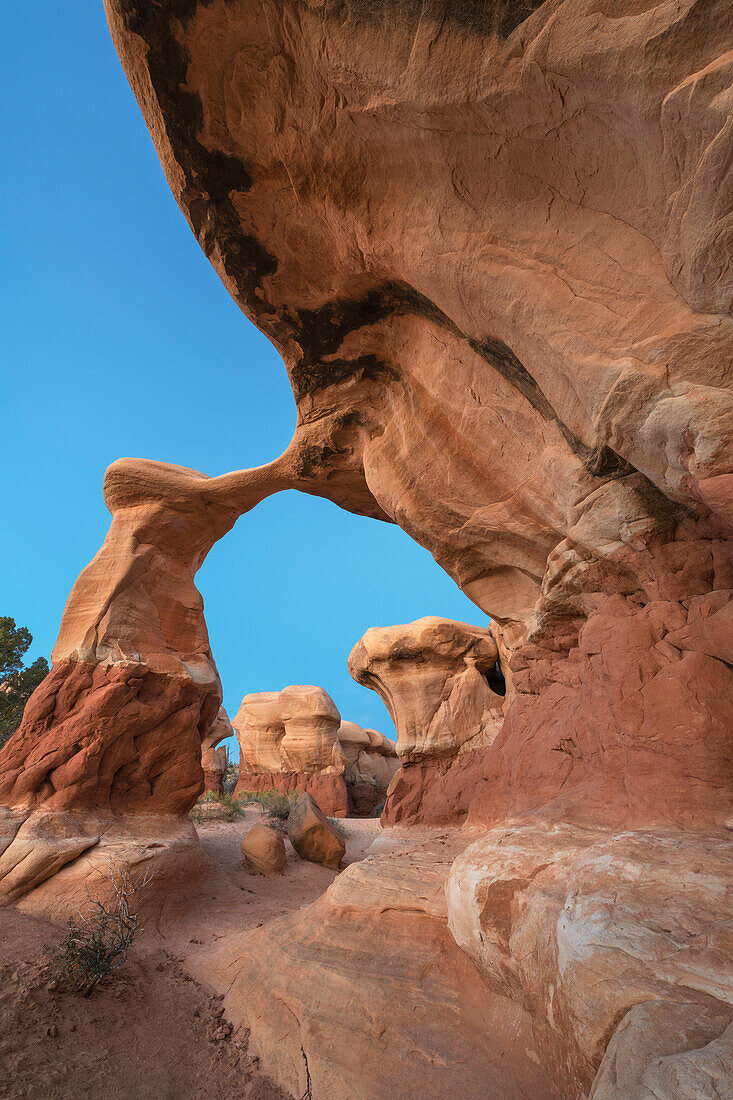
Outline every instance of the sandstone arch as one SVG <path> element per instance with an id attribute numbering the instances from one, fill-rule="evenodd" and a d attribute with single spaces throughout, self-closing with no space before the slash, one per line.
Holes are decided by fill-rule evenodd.
<path id="1" fill-rule="evenodd" d="M 728 0 L 555 0 L 480 4 L 290 0 L 106 0 L 112 34 L 176 197 L 198 239 L 235 299 L 281 351 L 296 395 L 299 422 L 293 445 L 273 466 L 214 479 L 148 465 L 129 473 L 148 502 L 153 513 L 196 530 L 196 553 L 153 539 L 150 566 L 169 560 L 189 593 L 197 557 L 262 495 L 287 486 L 322 495 L 355 512 L 400 523 L 494 620 L 507 681 L 504 724 L 493 743 L 420 780 L 487 834 L 450 872 L 450 915 L 440 908 L 442 886 L 409 906 L 406 870 L 388 918 L 360 872 L 348 871 L 317 907 L 251 943 L 229 1001 L 256 1029 L 270 1013 L 281 1025 L 274 1068 L 297 1095 L 303 1092 L 304 1051 L 324 1095 L 345 1096 L 338 1044 L 319 1044 L 313 1018 L 345 1015 L 329 984 L 331 944 L 349 933 L 360 965 L 349 990 L 382 976 L 364 931 L 379 926 L 399 938 L 409 989 L 426 970 L 425 942 L 446 960 L 459 949 L 461 983 L 485 998 L 482 1029 L 455 1032 L 450 1049 L 466 1096 L 477 1086 L 467 1053 L 510 1021 L 540 1045 L 530 1060 L 510 1048 L 504 1061 L 532 1095 L 576 1097 L 614 1081 L 616 1054 L 651 1067 L 660 1045 L 637 1008 L 641 997 L 658 1019 L 698 1017 L 695 1058 L 674 1050 L 674 1074 L 730 1056 L 730 988 L 718 979 L 731 876 L 723 856 L 731 805 L 733 422 L 731 411 L 731 8 Z M 88 716 L 107 692 L 163 683 L 197 725 L 217 708 L 217 690 L 195 605 L 151 601 L 134 569 L 98 603 L 84 594 L 95 568 L 73 595 L 61 634 L 74 642 L 32 704 L 22 731 L 0 756 L 8 842 L 0 867 L 9 899 L 54 873 L 107 830 L 114 808 L 179 812 L 200 781 L 195 766 L 171 774 L 155 744 L 137 787 L 78 751 L 71 728 L 56 771 L 48 725 L 70 706 L 68 654 L 92 680 Z M 385 1059 L 378 1011 L 357 1059 L 377 1090 L 414 1049 L 414 1011 L 397 1031 L 407 1046 Z M 124 591 L 128 579 L 163 625 L 148 654 L 151 672 L 124 680 L 138 634 Z M 260 979 L 284 953 L 321 977 L 303 986 L 282 966 L 275 991 Z M 576 918 L 602 930 L 614 978 L 608 983 L 595 944 L 571 937 Z M 98 642 L 86 615 L 109 595 L 115 628 Z M 437 1060 L 425 1056 L 422 1094 L 446 1095 Z M 442 970 L 432 1003 L 460 1003 L 459 992 Z M 104 556 L 124 533 L 113 503 L 113 526 Z M 579 875 L 583 891 L 569 900 L 562 883 Z M 696 876 L 693 889 L 675 876 L 678 865 Z M 626 880 L 650 884 L 641 902 Z M 558 991 L 561 951 L 569 988 Z M 629 958 L 628 934 L 645 946 Z"/>

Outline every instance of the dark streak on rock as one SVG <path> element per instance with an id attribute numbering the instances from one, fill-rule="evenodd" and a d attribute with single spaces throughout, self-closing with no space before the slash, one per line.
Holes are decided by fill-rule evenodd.
<path id="1" fill-rule="evenodd" d="M 496 337 L 485 337 L 479 340 L 468 336 L 433 302 L 409 285 L 393 281 L 381 284 L 359 298 L 332 299 L 317 310 L 298 310 L 297 324 L 303 354 L 291 373 L 296 399 L 345 380 L 348 376 L 377 377 L 391 381 L 398 380 L 397 372 L 371 355 L 363 355 L 353 360 L 328 358 L 336 353 L 350 333 L 392 318 L 411 314 L 420 316 L 448 331 L 456 338 L 463 340 L 525 398 L 546 421 L 554 422 L 573 451 L 593 476 L 620 477 L 634 469 L 603 443 L 593 449 L 584 443 L 561 419 L 534 378 L 509 347 Z"/>
<path id="2" fill-rule="evenodd" d="M 302 355 L 290 374 L 296 399 L 355 376 L 393 382 L 400 378 L 396 369 L 371 353 L 353 359 L 333 358 L 348 334 L 386 319 L 411 314 L 421 316 L 463 340 L 522 395 L 545 420 L 554 422 L 591 474 L 620 477 L 633 469 L 603 444 L 592 450 L 560 419 L 535 379 L 506 344 L 494 337 L 469 338 L 432 301 L 407 284 L 387 281 L 359 298 L 334 299 L 316 310 L 297 310 L 297 316 L 272 306 L 261 293 L 262 280 L 276 271 L 279 262 L 254 235 L 244 233 L 231 196 L 248 192 L 252 185 L 251 174 L 239 158 L 205 148 L 197 139 L 203 124 L 203 109 L 198 95 L 185 89 L 188 55 L 174 33 L 174 20 L 185 26 L 199 8 L 207 6 L 213 0 L 115 0 L 126 30 L 139 36 L 148 45 L 147 64 L 168 137 L 186 182 L 179 201 L 207 258 L 218 248 L 226 273 L 235 285 L 239 303 L 276 344 L 293 337 L 301 345 Z M 421 18 L 449 19 L 481 34 L 509 35 L 543 0 L 376 0 L 327 0 L 320 12 L 323 18 L 417 22 Z"/>
<path id="3" fill-rule="evenodd" d="M 387 33 L 400 23 L 417 26 L 421 20 L 429 19 L 437 23 L 452 23 L 467 31 L 483 36 L 496 34 L 505 39 L 542 4 L 545 0 L 327 0 L 319 10 L 324 18 L 336 19 L 341 24 L 380 23 Z"/>
<path id="4" fill-rule="evenodd" d="M 226 274 L 235 283 L 239 303 L 272 339 L 285 338 L 287 325 L 282 321 L 272 321 L 278 312 L 257 293 L 263 278 L 277 270 L 278 261 L 255 236 L 244 233 L 232 199 L 232 193 L 246 193 L 252 187 L 252 179 L 247 167 L 239 158 L 204 148 L 198 137 L 203 125 L 203 109 L 198 95 L 185 89 L 185 83 L 189 58 L 183 45 L 176 40 L 173 25 L 175 20 L 185 25 L 199 7 L 205 7 L 212 0 L 115 0 L 126 30 L 139 36 L 147 45 L 147 66 L 169 140 L 186 182 L 182 193 L 177 197 L 205 254 L 210 258 L 217 244 Z"/>

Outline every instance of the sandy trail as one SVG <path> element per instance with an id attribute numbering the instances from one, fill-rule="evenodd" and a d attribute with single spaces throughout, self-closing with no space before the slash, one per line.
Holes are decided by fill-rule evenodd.
<path id="1" fill-rule="evenodd" d="M 261 814 L 252 807 L 233 823 L 207 823 L 196 826 L 209 866 L 197 882 L 164 900 L 157 921 L 148 921 L 126 964 L 88 999 L 58 989 L 44 961 L 44 946 L 59 944 L 64 930 L 9 909 L 0 910 L 0 1096 L 13 1100 L 66 1100 L 93 1097 L 97 1100 L 182 1100 L 230 1095 L 251 1100 L 281 1100 L 285 1095 L 260 1073 L 246 1051 L 246 1033 L 215 1038 L 222 1024 L 220 1000 L 230 981 L 226 970 L 244 933 L 314 901 L 331 885 L 338 872 L 301 860 L 286 839 L 288 865 L 282 876 L 268 877 L 249 873 L 240 852 L 241 840 Z M 347 854 L 342 867 L 359 860 L 382 831 L 379 821 L 352 819 L 339 823 L 346 837 Z"/>

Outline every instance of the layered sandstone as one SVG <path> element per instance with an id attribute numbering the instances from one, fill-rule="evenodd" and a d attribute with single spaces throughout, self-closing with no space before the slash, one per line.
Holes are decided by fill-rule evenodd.
<path id="1" fill-rule="evenodd" d="M 309 792 L 328 816 L 345 816 L 349 810 L 367 814 L 382 801 L 398 764 L 393 744 L 378 731 L 367 731 L 355 723 L 343 722 L 333 701 L 324 689 L 310 685 L 291 685 L 278 692 L 253 693 L 245 696 L 233 722 L 240 748 L 239 778 L 236 790 L 238 795 L 251 790 L 275 789 L 282 793 Z"/>
<path id="2" fill-rule="evenodd" d="M 441 777 L 457 755 L 491 746 L 502 725 L 504 697 L 495 690 L 502 675 L 497 672 L 499 650 L 489 630 L 446 619 L 427 617 L 409 624 L 368 630 L 349 655 L 348 668 L 356 681 L 377 691 L 385 703 L 398 733 L 397 750 L 402 766 L 389 795 L 383 821 L 394 824 L 406 816 L 415 821 L 427 816 L 431 820 L 457 820 L 454 808 L 447 804 L 441 811 L 432 798 L 432 778 Z"/>
<path id="3" fill-rule="evenodd" d="M 425 547 L 500 629 L 508 683 L 507 724 L 489 749 L 434 777 L 443 789 L 435 805 L 492 819 L 523 808 L 595 820 L 600 805 L 619 821 L 721 821 L 728 815 L 729 756 L 722 730 L 731 725 L 729 668 L 714 654 L 665 642 L 689 629 L 693 600 L 720 612 L 732 592 L 730 548 L 733 418 L 730 390 L 731 326 L 730 221 L 727 217 L 731 10 L 726 1 L 641 4 L 634 0 L 498 0 L 490 5 L 318 3 L 199 2 L 185 8 L 107 0 L 110 27 L 174 192 L 200 242 L 233 296 L 283 353 L 298 405 L 291 484 L 363 514 L 397 522 Z M 638 680 L 637 701 L 615 698 L 618 675 Z M 585 647 L 612 636 L 613 668 Z M 664 701 L 676 697 L 679 719 L 670 727 Z M 695 731 L 691 753 L 681 752 L 684 728 Z M 411 772 L 417 786 L 430 782 L 425 768 Z M 553 734 L 537 732 L 549 712 Z"/>
<path id="4" fill-rule="evenodd" d="M 369 816 L 385 801 L 389 786 L 400 765 L 394 743 L 378 731 L 364 728 L 354 722 L 342 721 L 338 733 L 339 741 L 345 760 L 344 778 L 347 784 L 350 811 L 360 816 Z"/>

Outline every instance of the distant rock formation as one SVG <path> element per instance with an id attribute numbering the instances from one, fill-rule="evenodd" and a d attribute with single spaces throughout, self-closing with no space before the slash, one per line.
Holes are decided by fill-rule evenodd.
<path id="1" fill-rule="evenodd" d="M 394 744 L 378 731 L 364 728 L 353 722 L 342 721 L 338 733 L 339 742 L 346 762 L 344 777 L 347 784 L 350 811 L 358 816 L 370 816 L 377 807 L 385 801 L 390 783 L 400 766 Z"/>
<path id="2" fill-rule="evenodd" d="M 405 625 L 369 629 L 349 655 L 348 668 L 355 681 L 378 692 L 387 707 L 398 733 L 397 750 L 403 768 L 388 797 L 383 820 L 390 825 L 406 818 L 415 822 L 422 819 L 455 821 L 459 816 L 454 805 L 441 807 L 431 799 L 432 785 L 426 778 L 426 768 L 442 772 L 459 753 L 491 746 L 503 723 L 504 695 L 499 694 L 501 675 L 497 668 L 499 653 L 496 643 L 488 630 L 443 618 L 427 617 Z"/>
<path id="3" fill-rule="evenodd" d="M 308 685 L 293 685 L 276 692 L 253 693 L 245 696 L 233 721 L 240 747 L 239 777 L 236 793 L 274 788 L 282 793 L 309 791 L 327 816 L 346 816 L 349 811 L 367 815 L 384 799 L 389 782 L 399 765 L 393 744 L 376 731 L 366 731 L 354 723 L 342 722 L 333 700 L 322 688 Z"/>
<path id="4" fill-rule="evenodd" d="M 208 733 L 202 738 L 201 751 L 201 762 L 204 773 L 204 792 L 223 793 L 227 759 L 227 754 L 225 750 L 215 748 L 222 740 L 234 736 L 234 732 L 226 711 L 222 705 L 219 710 L 216 718 Z"/>

